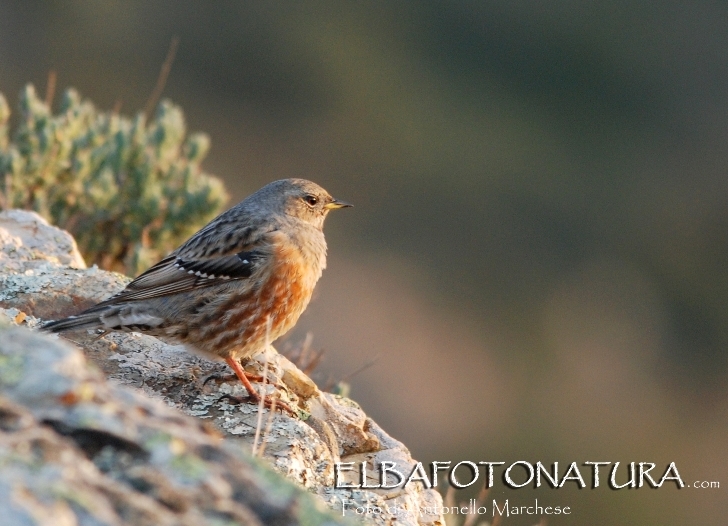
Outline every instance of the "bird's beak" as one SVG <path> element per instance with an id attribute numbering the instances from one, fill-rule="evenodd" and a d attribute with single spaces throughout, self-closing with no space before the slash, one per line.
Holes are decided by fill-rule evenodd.
<path id="1" fill-rule="evenodd" d="M 342 201 L 334 199 L 332 202 L 326 204 L 323 208 L 328 210 L 339 209 L 339 208 L 352 207 L 353 205 L 349 203 Z"/>

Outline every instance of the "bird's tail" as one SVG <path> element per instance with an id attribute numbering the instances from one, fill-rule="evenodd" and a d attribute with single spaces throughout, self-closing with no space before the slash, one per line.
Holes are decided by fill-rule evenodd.
<path id="1" fill-rule="evenodd" d="M 90 309 L 79 314 L 62 319 L 49 322 L 44 324 L 41 328 L 41 331 L 57 333 L 68 331 L 82 330 L 104 328 L 104 323 L 98 310 Z"/>
<path id="2" fill-rule="evenodd" d="M 164 320 L 149 306 L 130 303 L 122 303 L 117 305 L 108 305 L 100 304 L 80 313 L 80 314 L 59 320 L 49 322 L 42 326 L 41 330 L 56 333 L 74 330 L 94 329 L 132 331 L 153 331 L 162 325 Z"/>

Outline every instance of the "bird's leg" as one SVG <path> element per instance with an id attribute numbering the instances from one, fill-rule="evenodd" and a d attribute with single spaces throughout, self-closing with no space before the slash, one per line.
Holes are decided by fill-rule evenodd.
<path id="1" fill-rule="evenodd" d="M 260 397 L 251 384 L 247 374 L 239 362 L 235 359 L 231 357 L 228 357 L 225 359 L 228 364 L 233 370 L 244 386 L 248 392 L 250 397 L 256 401 L 259 401 Z"/>
<path id="2" fill-rule="evenodd" d="M 231 357 L 227 357 L 225 360 L 232 369 L 243 384 L 245 388 L 248 392 L 249 396 L 255 403 L 259 403 L 261 397 L 253 387 L 250 382 L 249 377 L 264 379 L 255 375 L 248 375 L 239 362 L 239 361 Z M 293 416 L 298 416 L 296 412 L 287 404 L 278 400 L 275 403 L 276 407 L 286 411 Z M 268 396 L 263 396 L 264 406 L 270 408 L 274 402 Z"/>

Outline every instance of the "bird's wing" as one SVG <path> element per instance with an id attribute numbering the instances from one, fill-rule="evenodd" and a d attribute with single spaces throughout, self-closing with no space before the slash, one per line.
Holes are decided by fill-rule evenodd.
<path id="1" fill-rule="evenodd" d="M 206 287 L 232 280 L 239 280 L 249 278 L 267 255 L 260 252 L 252 251 L 242 251 L 232 255 L 204 260 L 185 260 L 175 256 L 169 256 L 142 274 L 134 280 L 121 292 L 98 305 L 103 306 L 115 304 L 122 302 L 143 300 L 188 291 L 202 287 Z"/>
<path id="2" fill-rule="evenodd" d="M 275 228 L 264 229 L 242 228 L 226 231 L 223 224 L 211 237 L 211 226 L 225 216 L 221 216 L 164 259 L 133 280 L 122 292 L 97 305 L 102 306 L 117 304 L 121 302 L 136 301 L 174 294 L 235 280 L 249 279 L 264 263 L 272 254 L 267 247 L 266 238 Z"/>

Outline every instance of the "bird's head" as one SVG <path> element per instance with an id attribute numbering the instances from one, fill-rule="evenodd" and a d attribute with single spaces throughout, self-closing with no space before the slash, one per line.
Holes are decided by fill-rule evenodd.
<path id="1" fill-rule="evenodd" d="M 330 210 L 354 206 L 350 204 L 333 198 L 327 191 L 317 184 L 304 179 L 285 179 L 270 183 L 256 192 L 261 201 L 265 201 L 267 206 L 322 229 L 324 221 Z"/>

